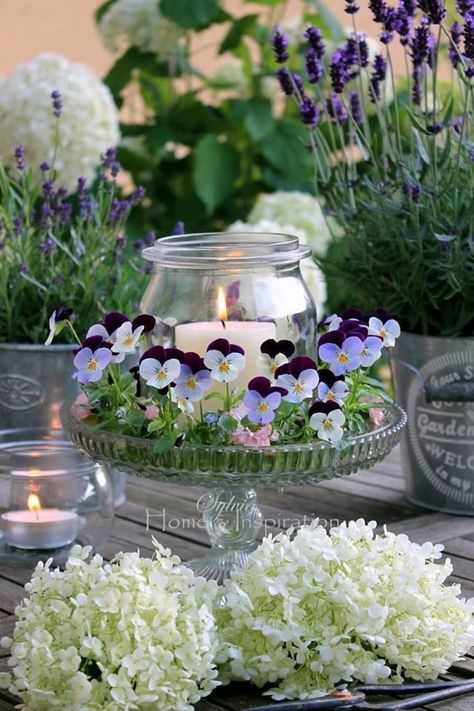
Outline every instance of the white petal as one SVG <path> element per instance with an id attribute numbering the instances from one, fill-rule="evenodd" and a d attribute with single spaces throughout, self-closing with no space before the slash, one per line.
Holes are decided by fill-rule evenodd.
<path id="1" fill-rule="evenodd" d="M 245 356 L 240 353 L 230 353 L 226 358 L 229 365 L 235 367 L 239 373 L 241 371 L 244 369 L 246 363 Z"/>
<path id="2" fill-rule="evenodd" d="M 309 421 L 310 426 L 314 429 L 317 430 L 321 427 L 326 418 L 326 414 L 324 413 L 317 412 L 312 415 Z"/>
<path id="3" fill-rule="evenodd" d="M 143 360 L 140 364 L 139 369 L 139 373 L 141 377 L 147 381 L 155 378 L 157 370 L 161 369 L 161 363 L 157 360 L 153 358 L 148 358 Z"/>
<path id="4" fill-rule="evenodd" d="M 224 358 L 223 354 L 217 350 L 211 350 L 207 351 L 204 357 L 204 363 L 208 368 L 212 370 L 218 367 L 222 362 Z"/>
<path id="5" fill-rule="evenodd" d="M 337 425 L 342 425 L 344 424 L 346 419 L 344 414 L 342 410 L 334 410 L 328 414 L 328 418 Z"/>

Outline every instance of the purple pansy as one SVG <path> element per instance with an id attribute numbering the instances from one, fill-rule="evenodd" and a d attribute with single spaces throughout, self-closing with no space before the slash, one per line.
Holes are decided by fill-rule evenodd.
<path id="1" fill-rule="evenodd" d="M 248 409 L 247 417 L 252 423 L 265 425 L 274 420 L 275 412 L 280 405 L 282 397 L 288 393 L 285 388 L 273 386 L 268 378 L 261 376 L 257 376 L 248 383 L 248 390 L 244 398 L 243 403 Z"/>
<path id="2" fill-rule="evenodd" d="M 345 416 L 338 404 L 334 402 L 318 402 L 311 405 L 308 413 L 310 426 L 315 430 L 319 438 L 332 443 L 335 443 L 341 440 L 343 436 L 343 426 L 345 422 Z"/>
<path id="3" fill-rule="evenodd" d="M 312 397 L 313 393 L 319 382 L 319 378 L 317 370 L 316 363 L 311 358 L 304 356 L 298 356 L 291 361 L 281 366 L 277 369 L 275 374 L 277 386 L 282 387 L 287 390 L 287 394 L 283 399 L 289 402 L 296 403 L 300 403 L 304 400 Z"/>
<path id="4" fill-rule="evenodd" d="M 145 314 L 138 315 L 132 322 L 125 314 L 118 312 L 109 312 L 104 318 L 103 323 L 95 324 L 88 329 L 86 336 L 100 336 L 105 340 L 109 341 L 112 345 L 113 362 L 121 362 L 125 359 L 125 354 L 134 352 L 140 338 L 142 334 L 149 333 L 154 329 L 156 322 L 155 317 Z"/>
<path id="5" fill-rule="evenodd" d="M 229 343 L 226 339 L 221 338 L 215 340 L 209 344 L 207 351 L 204 357 L 204 364 L 211 372 L 211 378 L 219 382 L 229 383 L 236 379 L 245 366 L 245 350 L 238 345 Z"/>
<path id="6" fill-rule="evenodd" d="M 74 365 L 78 371 L 73 377 L 78 379 L 79 382 L 84 383 L 96 382 L 100 380 L 105 369 L 112 359 L 112 354 L 110 348 L 110 344 L 106 343 L 99 335 L 95 337 L 87 338 L 83 341 L 81 348 L 75 354 L 74 361 Z"/>
<path id="7" fill-rule="evenodd" d="M 172 383 L 176 381 L 180 374 L 181 368 L 181 360 L 177 358 L 177 349 L 166 349 L 161 346 L 153 346 L 144 353 L 140 359 L 139 364 L 139 374 L 146 382 L 150 386 L 165 392 Z M 178 352 L 183 356 L 182 352 Z"/>
<path id="8" fill-rule="evenodd" d="M 393 347 L 397 338 L 400 336 L 401 331 L 399 323 L 388 314 L 382 311 L 380 311 L 374 316 L 369 319 L 369 334 L 372 336 L 378 336 L 382 341 L 383 346 L 388 347 Z"/>
<path id="9" fill-rule="evenodd" d="M 377 335 L 369 335 L 363 340 L 362 347 L 360 352 L 361 366 L 366 367 L 370 367 L 380 358 L 384 344 L 382 338 Z"/>
<path id="10" fill-rule="evenodd" d="M 264 375 L 272 379 L 274 378 L 276 370 L 282 365 L 286 364 L 295 351 L 295 346 L 290 340 L 283 340 L 277 341 L 273 339 L 268 339 L 262 343 L 260 350 L 261 352 L 260 361 Z"/>
<path id="11" fill-rule="evenodd" d="M 337 376 L 331 371 L 327 369 L 321 369 L 317 371 L 319 375 L 318 398 L 323 402 L 335 402 L 340 405 L 341 405 L 344 399 L 349 393 L 349 389 L 344 379 L 344 376 Z"/>
<path id="12" fill-rule="evenodd" d="M 361 360 L 360 356 L 362 344 L 362 339 L 358 336 L 346 336 L 343 331 L 338 330 L 323 335 L 319 340 L 319 347 L 318 349 L 319 357 L 323 362 L 327 363 L 332 371 L 336 375 L 342 375 L 358 368 L 361 364 Z"/>
<path id="13" fill-rule="evenodd" d="M 181 370 L 175 386 L 174 393 L 177 399 L 182 400 L 188 400 L 192 402 L 196 402 L 202 399 L 206 391 L 210 389 L 212 383 L 209 370 L 204 365 L 203 359 L 196 353 L 192 352 L 188 352 L 184 354 L 184 363 L 181 364 Z"/>

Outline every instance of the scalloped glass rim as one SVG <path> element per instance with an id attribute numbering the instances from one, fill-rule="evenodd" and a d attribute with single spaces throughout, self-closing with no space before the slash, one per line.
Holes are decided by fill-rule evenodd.
<path id="1" fill-rule="evenodd" d="M 407 421 L 406 413 L 395 404 L 384 404 L 377 408 L 386 411 L 386 421 L 383 426 L 375 427 L 360 435 L 354 435 L 345 449 L 341 452 L 328 443 L 321 441 L 310 444 L 273 445 L 265 447 L 246 447 L 241 445 L 215 446 L 184 443 L 181 447 L 174 447 L 161 454 L 153 451 L 156 440 L 143 439 L 92 428 L 77 419 L 71 414 L 69 405 L 64 405 L 61 414 L 63 426 L 75 445 L 88 454 L 92 458 L 133 474 L 177 483 L 216 486 L 233 484 L 237 486 L 262 486 L 278 483 L 299 483 L 322 480 L 352 473 L 363 467 L 372 466 L 383 459 L 400 440 L 401 432 Z"/>

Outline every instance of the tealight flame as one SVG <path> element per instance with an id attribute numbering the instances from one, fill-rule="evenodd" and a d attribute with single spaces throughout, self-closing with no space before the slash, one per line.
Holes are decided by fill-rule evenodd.
<path id="1" fill-rule="evenodd" d="M 218 318 L 221 322 L 225 322 L 227 319 L 227 314 L 226 299 L 224 289 L 221 287 L 218 288 L 217 305 Z"/>
<path id="2" fill-rule="evenodd" d="M 41 503 L 39 497 L 35 494 L 33 493 L 28 496 L 27 505 L 28 505 L 28 509 L 31 511 L 37 512 L 41 510 Z"/>

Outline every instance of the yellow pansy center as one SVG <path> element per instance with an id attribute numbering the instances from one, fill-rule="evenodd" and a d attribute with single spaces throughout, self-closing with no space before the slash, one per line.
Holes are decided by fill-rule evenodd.
<path id="1" fill-rule="evenodd" d="M 298 380 L 294 386 L 294 392 L 299 394 L 300 393 L 304 392 L 304 388 L 302 384 L 301 384 Z"/>
<path id="2" fill-rule="evenodd" d="M 163 369 L 162 369 L 157 372 L 157 376 L 156 376 L 158 381 L 163 381 L 167 380 L 167 374 L 165 370 Z"/>
<path id="3" fill-rule="evenodd" d="M 328 417 L 323 424 L 323 428 L 328 431 L 332 431 L 334 428 L 334 424 Z"/>
<path id="4" fill-rule="evenodd" d="M 349 361 L 349 357 L 347 353 L 343 351 L 342 351 L 338 353 L 337 357 L 337 361 L 341 364 L 346 365 Z"/>
<path id="5" fill-rule="evenodd" d="M 265 414 L 267 411 L 268 413 L 269 408 L 268 404 L 264 401 L 261 401 L 258 406 L 258 412 L 261 414 Z"/>
<path id="6" fill-rule="evenodd" d="M 131 334 L 125 338 L 123 342 L 125 346 L 130 346 L 134 345 L 134 339 L 133 334 Z"/>
<path id="7" fill-rule="evenodd" d="M 197 382 L 195 378 L 191 376 L 192 377 L 188 377 L 186 381 L 186 386 L 188 390 L 195 390 L 197 386 Z"/>
<path id="8" fill-rule="evenodd" d="M 87 367 L 87 371 L 92 372 L 94 372 L 98 370 L 99 366 L 98 359 L 93 356 L 88 360 Z"/>
<path id="9" fill-rule="evenodd" d="M 230 370 L 230 367 L 226 360 L 223 360 L 219 365 L 218 367 L 219 373 L 224 374 L 228 374 Z"/>
<path id="10" fill-rule="evenodd" d="M 333 392 L 333 391 L 329 390 L 326 396 L 326 400 L 331 401 L 335 400 L 335 396 Z"/>

